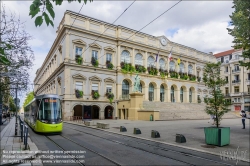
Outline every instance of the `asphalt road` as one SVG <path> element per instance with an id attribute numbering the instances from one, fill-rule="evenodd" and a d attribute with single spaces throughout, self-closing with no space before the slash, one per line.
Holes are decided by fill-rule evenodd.
<path id="1" fill-rule="evenodd" d="M 36 156 L 43 161 L 43 165 L 236 165 L 236 160 L 223 160 L 218 156 L 173 146 L 155 142 L 111 133 L 105 131 L 93 129 L 82 126 L 64 123 L 64 128 L 62 133 L 58 135 L 43 135 L 35 133 L 31 130 L 29 130 L 32 141 L 37 145 L 38 149 L 43 151 Z M 237 165 L 250 165 L 246 162 L 238 161 Z"/>

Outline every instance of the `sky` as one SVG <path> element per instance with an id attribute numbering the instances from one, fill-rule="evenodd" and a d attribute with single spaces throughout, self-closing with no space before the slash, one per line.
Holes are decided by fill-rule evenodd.
<path id="1" fill-rule="evenodd" d="M 227 30 L 230 26 L 230 16 L 234 10 L 232 1 L 225 0 L 223 1 L 197 1 L 183 1 L 164 14 L 141 31 L 145 33 L 156 36 L 160 36 L 164 35 L 171 41 L 194 48 L 197 50 L 208 53 L 211 52 L 216 53 L 232 49 L 232 45 L 233 37 L 229 35 Z M 133 1 L 94 1 L 83 6 L 81 12 L 82 3 L 75 2 L 69 3 L 65 0 L 61 6 L 57 6 L 53 3 L 55 13 L 54 26 L 47 26 L 44 22 L 41 27 L 36 27 L 34 23 L 35 18 L 31 19 L 29 15 L 29 7 L 33 1 L 9 1 L 2 1 L 2 5 L 4 5 L 7 13 L 15 13 L 25 25 L 26 31 L 34 38 L 29 43 L 34 52 L 35 58 L 33 67 L 30 71 L 30 83 L 33 83 L 36 70 L 41 66 L 49 51 L 56 37 L 56 30 L 66 10 L 70 10 L 85 15 L 101 20 L 105 21 L 112 24 L 118 17 Z M 121 25 L 135 30 L 139 30 L 179 1 L 164 1 L 135 1 L 131 7 L 113 24 L 117 25 Z M 26 94 L 19 94 L 22 104 L 25 98 Z M 33 90 L 32 84 L 30 86 L 29 91 Z"/>

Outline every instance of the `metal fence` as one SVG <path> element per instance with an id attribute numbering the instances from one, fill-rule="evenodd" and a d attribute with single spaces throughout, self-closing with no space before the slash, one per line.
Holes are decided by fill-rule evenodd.
<path id="1" fill-rule="evenodd" d="M 24 142 L 25 148 L 25 150 L 27 150 L 28 138 L 28 126 L 24 124 L 23 120 L 20 118 L 20 117 L 19 115 L 19 120 L 20 130 L 21 142 Z"/>

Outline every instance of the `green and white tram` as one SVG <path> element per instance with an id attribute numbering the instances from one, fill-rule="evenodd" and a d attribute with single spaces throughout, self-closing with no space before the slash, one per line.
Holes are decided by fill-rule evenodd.
<path id="1" fill-rule="evenodd" d="M 54 133 L 61 132 L 63 128 L 62 115 L 62 111 L 60 99 L 58 95 L 50 94 L 47 94 L 43 95 L 35 96 L 33 100 L 27 105 L 25 106 L 24 111 L 25 111 L 24 118 L 25 121 L 34 131 L 42 133 Z"/>

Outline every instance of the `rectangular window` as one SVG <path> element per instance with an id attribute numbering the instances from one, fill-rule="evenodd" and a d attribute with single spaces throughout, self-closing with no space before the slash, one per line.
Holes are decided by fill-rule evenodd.
<path id="1" fill-rule="evenodd" d="M 82 48 L 81 47 L 77 47 L 76 45 L 75 53 L 76 55 L 80 55 L 81 57 L 82 53 Z"/>
<path id="2" fill-rule="evenodd" d="M 248 92 L 250 92 L 250 86 L 249 85 L 247 86 Z"/>
<path id="3" fill-rule="evenodd" d="M 108 61 L 112 62 L 112 54 L 107 53 L 106 56 L 106 61 Z"/>
<path id="4" fill-rule="evenodd" d="M 107 85 L 106 88 L 106 93 L 112 93 L 112 86 L 111 85 Z"/>
<path id="5" fill-rule="evenodd" d="M 234 78 L 235 81 L 238 81 L 239 79 L 239 75 L 235 75 Z"/>
<path id="6" fill-rule="evenodd" d="M 234 98 L 234 102 L 237 102 L 237 98 Z"/>
<path id="7" fill-rule="evenodd" d="M 249 81 L 250 79 L 250 73 L 246 74 L 249 75 L 247 77 Z"/>
<path id="8" fill-rule="evenodd" d="M 228 72 L 228 66 L 225 67 L 225 72 Z"/>
<path id="9" fill-rule="evenodd" d="M 221 57 L 221 63 L 225 62 L 224 61 L 224 57 Z"/>
<path id="10" fill-rule="evenodd" d="M 234 88 L 234 92 L 237 93 L 239 93 L 239 86 L 235 86 Z"/>
<path id="11" fill-rule="evenodd" d="M 98 51 L 92 50 L 92 57 L 96 59 L 97 61 L 98 57 Z"/>
<path id="12" fill-rule="evenodd" d="M 228 84 L 228 76 L 226 76 L 225 79 Z"/>
<path id="13" fill-rule="evenodd" d="M 239 69 L 239 65 L 235 65 L 234 68 L 235 66 L 235 71 L 238 71 Z"/>
<path id="14" fill-rule="evenodd" d="M 93 83 L 92 86 L 92 93 L 97 92 L 98 92 L 98 84 Z"/>
<path id="15" fill-rule="evenodd" d="M 241 101 L 239 97 L 238 100 L 239 103 Z"/>
<path id="16" fill-rule="evenodd" d="M 80 90 L 82 91 L 83 89 L 83 83 L 81 82 L 76 82 L 75 85 L 75 89 Z"/>
<path id="17" fill-rule="evenodd" d="M 228 87 L 226 87 L 225 90 L 225 94 L 228 94 L 229 92 Z"/>
<path id="18" fill-rule="evenodd" d="M 230 54 L 229 59 L 230 61 L 232 58 L 232 54 Z"/>

